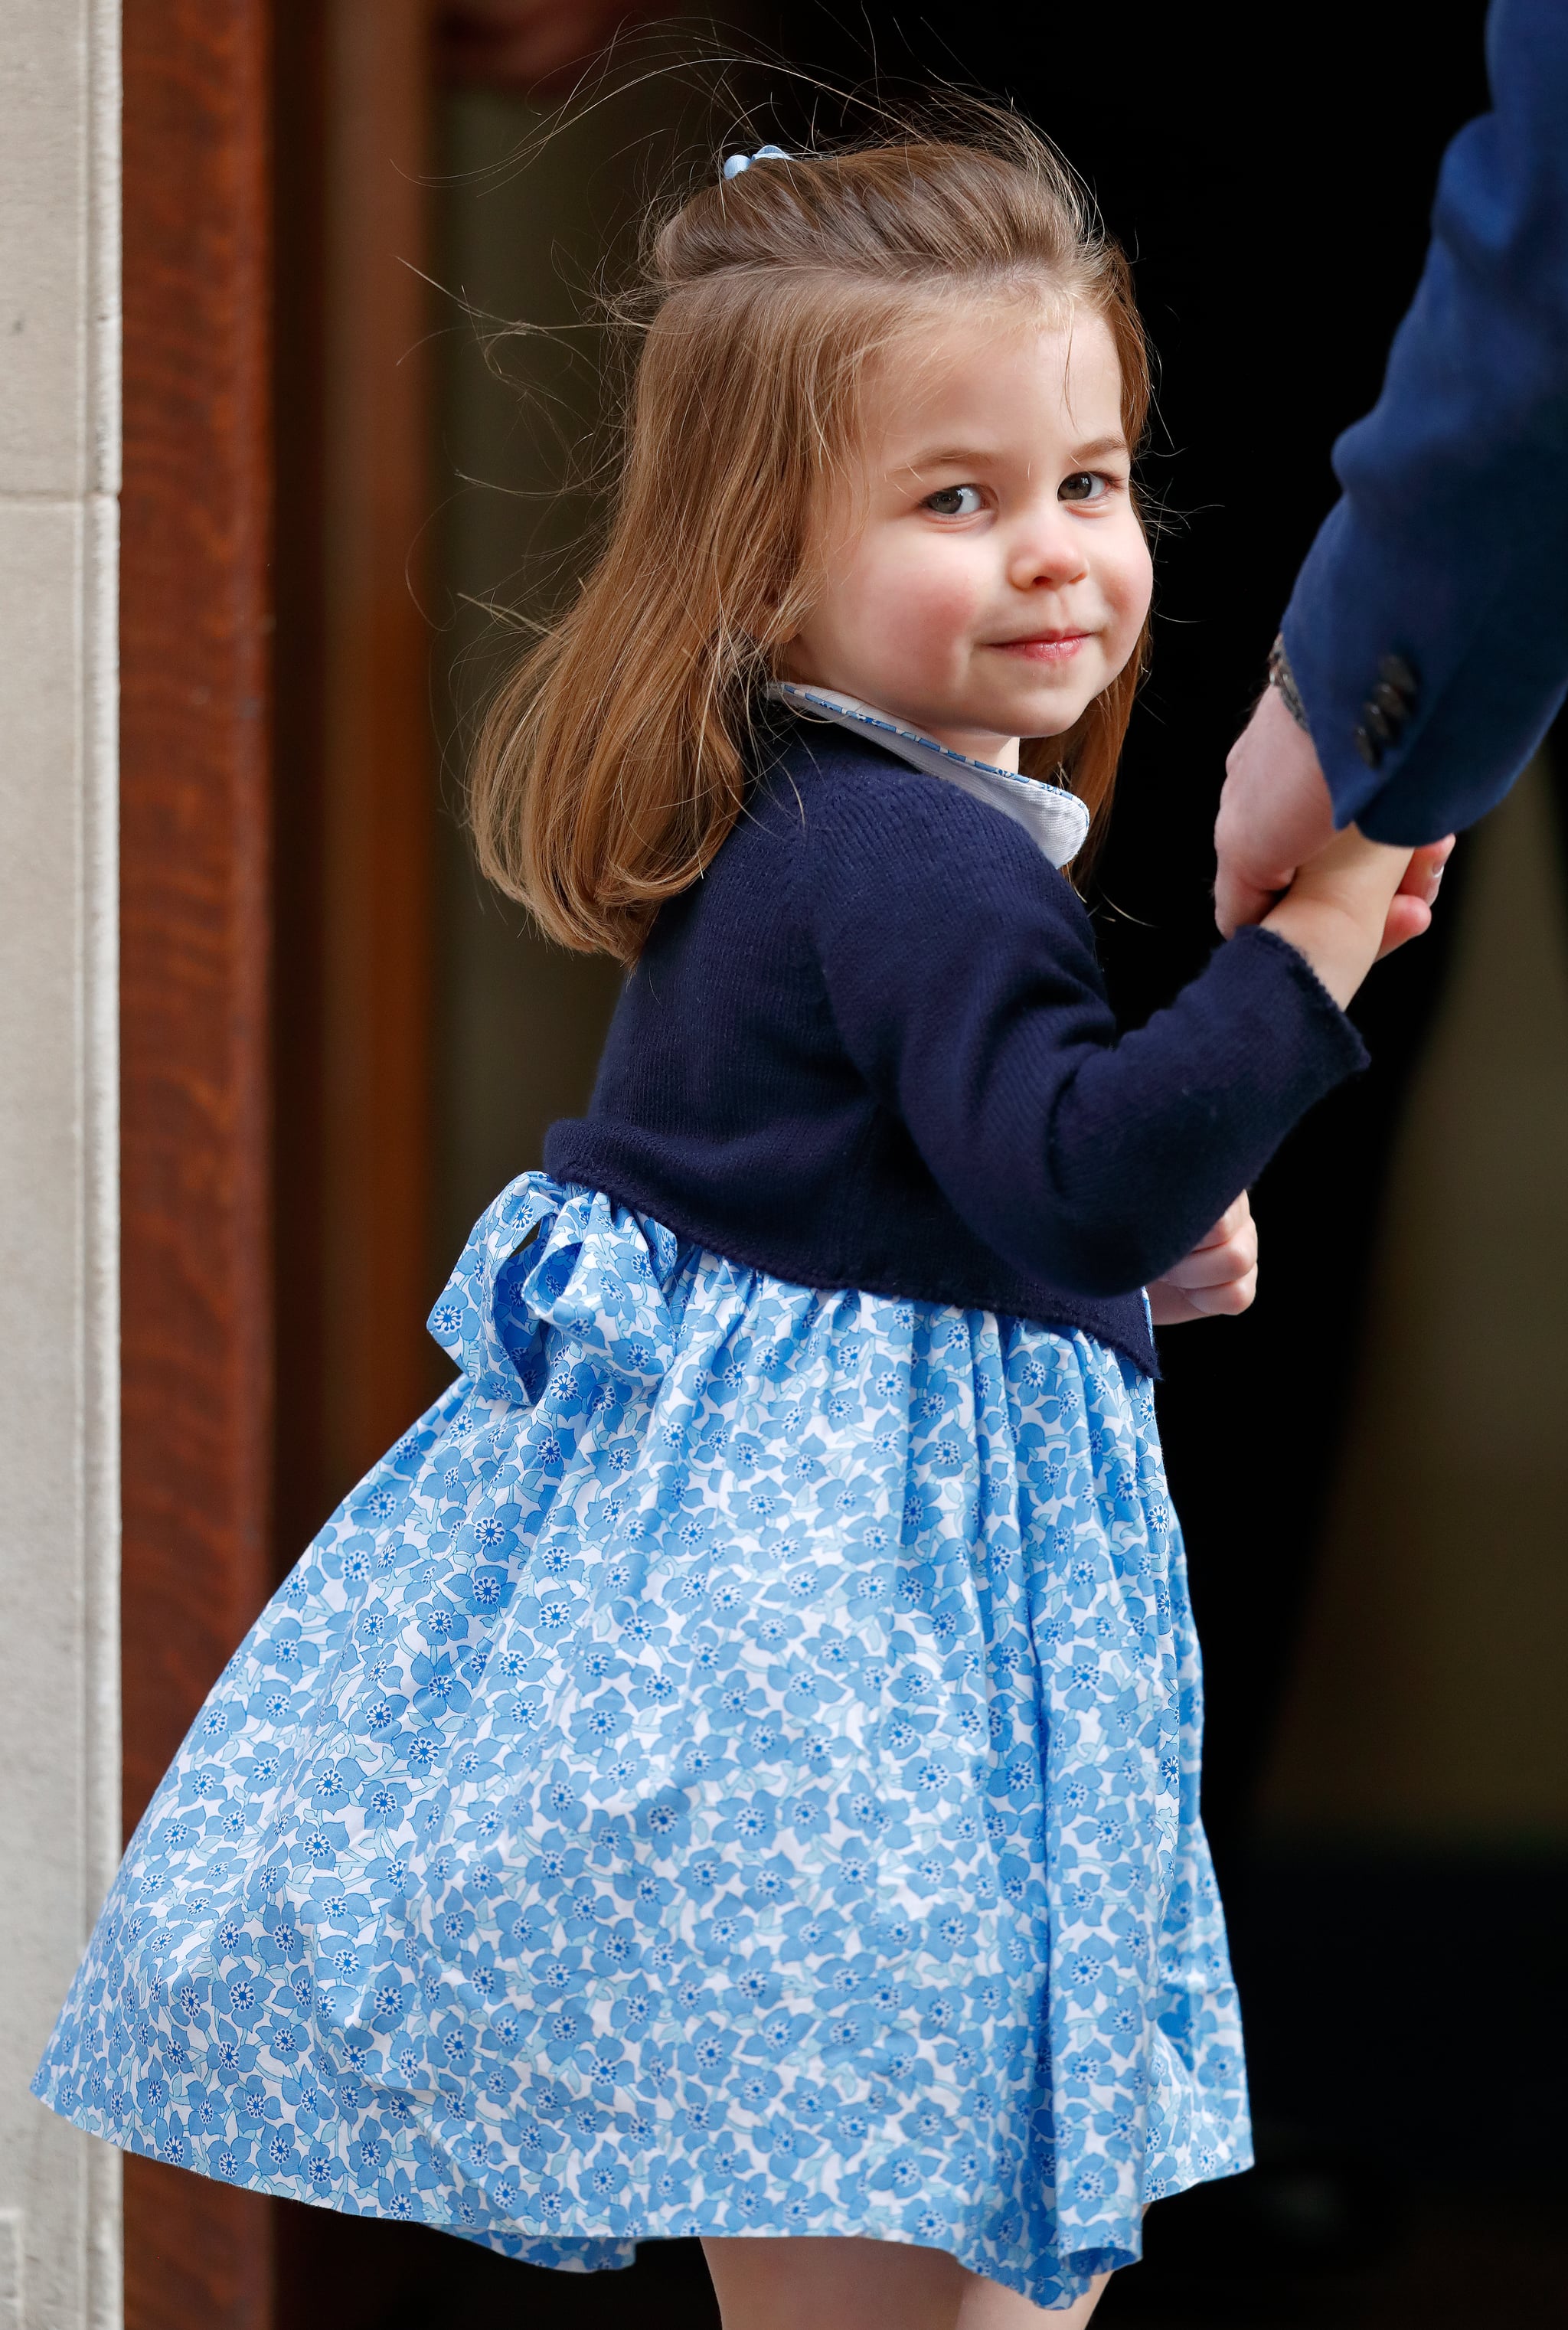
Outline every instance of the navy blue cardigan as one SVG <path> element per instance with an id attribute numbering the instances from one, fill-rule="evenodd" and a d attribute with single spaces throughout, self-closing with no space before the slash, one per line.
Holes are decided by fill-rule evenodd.
<path id="1" fill-rule="evenodd" d="M 663 907 L 615 1012 L 589 1114 L 552 1127 L 544 1163 L 556 1179 L 596 1187 L 703 1246 L 796 1284 L 857 1287 L 1082 1328 L 1155 1371 L 1142 1286 L 1186 1254 L 1258 1172 L 1302 1112 L 1365 1060 L 1360 1039 L 1296 950 L 1267 933 L 1249 929 L 1219 948 L 1204 972 L 1142 1029 L 1118 1037 L 1082 903 L 1025 832 L 997 810 L 853 736 L 787 720 L 760 751 L 745 811 L 702 880 Z"/>

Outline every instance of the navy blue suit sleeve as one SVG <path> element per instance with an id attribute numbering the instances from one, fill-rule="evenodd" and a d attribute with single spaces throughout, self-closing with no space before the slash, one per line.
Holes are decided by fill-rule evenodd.
<path id="1" fill-rule="evenodd" d="M 1354 818 L 1376 838 L 1414 844 L 1471 823 L 1504 794 L 1535 749 L 1568 688 L 1568 7 L 1560 0 L 1496 0 L 1488 25 L 1488 57 L 1494 107 L 1453 139 L 1441 167 L 1429 254 L 1415 299 L 1395 338 L 1378 405 L 1337 441 L 1333 459 L 1344 492 L 1308 554 L 1283 621 L 1284 639 L 1341 825 Z M 1416 712 L 1375 769 L 1365 765 L 1354 740 L 1383 655 L 1402 655 L 1420 680 Z"/>
<path id="2" fill-rule="evenodd" d="M 1158 1276 L 1191 1249 L 1256 1175 L 1304 1110 L 1365 1060 L 1359 1037 L 1296 950 L 1265 931 L 1247 930 L 1220 948 L 1204 972 L 1140 1030 L 1119 1037 L 1093 952 L 1089 919 L 1067 884 L 1014 824 L 936 779 L 879 773 L 869 786 L 845 780 L 817 819 L 806 857 L 807 908 L 830 1007 L 845 1049 L 883 1104 L 902 1121 L 949 1201 L 981 1239 L 1015 1265 L 1082 1296 L 1121 1295 Z"/>

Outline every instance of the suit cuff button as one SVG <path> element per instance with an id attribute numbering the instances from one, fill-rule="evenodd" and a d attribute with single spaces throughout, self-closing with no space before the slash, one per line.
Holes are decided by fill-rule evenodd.
<path id="1" fill-rule="evenodd" d="M 1412 707 L 1419 694 L 1419 682 L 1414 669 L 1404 658 L 1397 654 L 1390 653 L 1381 658 L 1378 668 L 1381 680 L 1405 701 L 1406 711 Z"/>
<path id="2" fill-rule="evenodd" d="M 1363 762 L 1370 768 L 1375 769 L 1380 763 L 1382 756 L 1382 746 L 1365 726 L 1359 725 L 1353 731 L 1355 748 Z"/>

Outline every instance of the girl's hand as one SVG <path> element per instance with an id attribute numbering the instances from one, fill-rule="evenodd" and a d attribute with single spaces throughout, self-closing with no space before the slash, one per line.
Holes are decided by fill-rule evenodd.
<path id="1" fill-rule="evenodd" d="M 1147 1289 L 1155 1326 L 1167 1326 L 1204 1317 L 1237 1315 L 1252 1305 L 1257 1289 L 1258 1240 L 1247 1194 L 1242 1192 L 1204 1241 L 1161 1279 Z"/>
<path id="2" fill-rule="evenodd" d="M 1430 926 L 1443 873 L 1455 847 L 1456 837 L 1450 834 L 1440 841 L 1416 848 L 1401 885 L 1391 904 L 1377 959 L 1381 961 L 1412 938 L 1422 935 Z"/>
<path id="3" fill-rule="evenodd" d="M 1394 899 L 1401 894 L 1413 855 L 1412 849 L 1367 840 L 1353 824 L 1300 868 L 1282 900 L 1264 917 L 1262 924 L 1296 947 L 1342 1009 L 1346 1008 L 1384 948 Z"/>

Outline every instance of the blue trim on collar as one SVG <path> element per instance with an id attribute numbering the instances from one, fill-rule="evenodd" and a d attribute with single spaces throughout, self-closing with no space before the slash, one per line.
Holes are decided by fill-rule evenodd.
<path id="1" fill-rule="evenodd" d="M 851 730 L 870 730 L 882 746 L 921 772 L 943 778 L 1000 811 L 1028 832 L 1044 855 L 1059 869 L 1068 864 L 1084 846 L 1091 819 L 1085 804 L 1070 791 L 955 752 L 862 701 L 808 684 L 778 681 L 769 687 L 770 696 Z"/>

